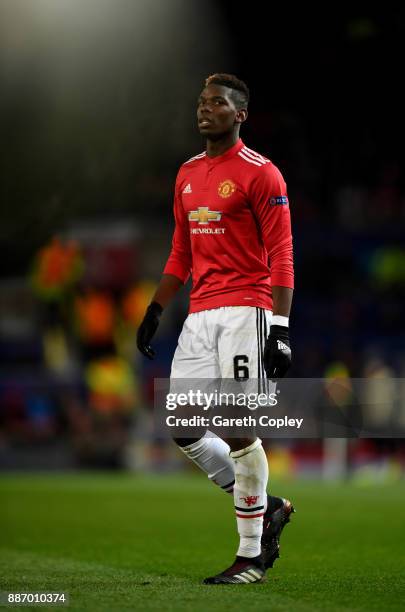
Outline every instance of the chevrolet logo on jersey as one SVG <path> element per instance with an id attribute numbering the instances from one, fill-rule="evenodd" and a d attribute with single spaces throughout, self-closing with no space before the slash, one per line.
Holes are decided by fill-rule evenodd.
<path id="1" fill-rule="evenodd" d="M 210 211 L 208 207 L 198 207 L 198 210 L 189 212 L 188 217 L 189 221 L 195 221 L 199 224 L 209 224 L 210 221 L 220 221 L 222 213 L 218 211 Z"/>

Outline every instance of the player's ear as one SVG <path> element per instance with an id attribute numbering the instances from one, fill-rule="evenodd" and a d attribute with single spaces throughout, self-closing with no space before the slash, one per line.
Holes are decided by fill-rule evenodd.
<path id="1" fill-rule="evenodd" d="M 237 111 L 235 119 L 236 123 L 242 123 L 247 120 L 248 113 L 247 109 L 241 109 Z"/>

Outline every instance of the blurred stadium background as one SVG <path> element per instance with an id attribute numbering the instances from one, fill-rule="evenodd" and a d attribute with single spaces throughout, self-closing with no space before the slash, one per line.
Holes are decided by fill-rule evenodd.
<path id="1" fill-rule="evenodd" d="M 178 164 L 204 149 L 195 123 L 195 102 L 205 77 L 215 71 L 235 72 L 251 89 L 250 117 L 241 134 L 247 145 L 269 156 L 285 175 L 292 207 L 296 260 L 296 284 L 291 333 L 294 351 L 293 377 L 377 377 L 389 381 L 405 377 L 405 263 L 404 222 L 405 218 L 404 151 L 401 131 L 403 108 L 396 89 L 405 28 L 405 8 L 381 11 L 320 8 L 312 16 L 306 8 L 274 7 L 265 14 L 261 3 L 250 3 L 242 14 L 226 1 L 200 3 L 183 0 L 1 0 L 0 9 L 1 216 L 0 221 L 0 467 L 1 471 L 24 470 L 118 469 L 141 473 L 191 470 L 171 443 L 154 439 L 151 418 L 154 377 L 168 377 L 173 352 L 187 309 L 187 290 L 166 312 L 155 341 L 157 359 L 148 363 L 135 349 L 135 333 L 169 252 L 172 230 L 172 191 Z M 271 474 L 284 478 L 348 476 L 370 482 L 402 479 L 405 462 L 405 446 L 401 440 L 351 440 L 345 449 L 325 448 L 321 441 L 307 440 L 272 444 Z M 325 469 L 324 452 L 346 458 L 342 469 Z M 392 419 L 390 409 L 381 418 Z"/>

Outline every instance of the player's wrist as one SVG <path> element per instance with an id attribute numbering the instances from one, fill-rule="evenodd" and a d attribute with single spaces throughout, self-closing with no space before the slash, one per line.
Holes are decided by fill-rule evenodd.
<path id="1" fill-rule="evenodd" d="M 289 317 L 281 315 L 273 315 L 271 321 L 271 326 L 275 325 L 288 328 L 289 326 Z"/>

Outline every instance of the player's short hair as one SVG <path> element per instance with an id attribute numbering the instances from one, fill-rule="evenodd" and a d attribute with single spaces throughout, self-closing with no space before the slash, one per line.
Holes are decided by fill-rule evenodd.
<path id="1" fill-rule="evenodd" d="M 216 73 L 209 76 L 205 81 L 205 86 L 212 84 L 221 85 L 230 88 L 232 91 L 232 97 L 236 107 L 239 110 L 248 107 L 249 99 L 250 95 L 249 90 L 245 82 L 239 79 L 235 75 L 224 73 Z"/>

